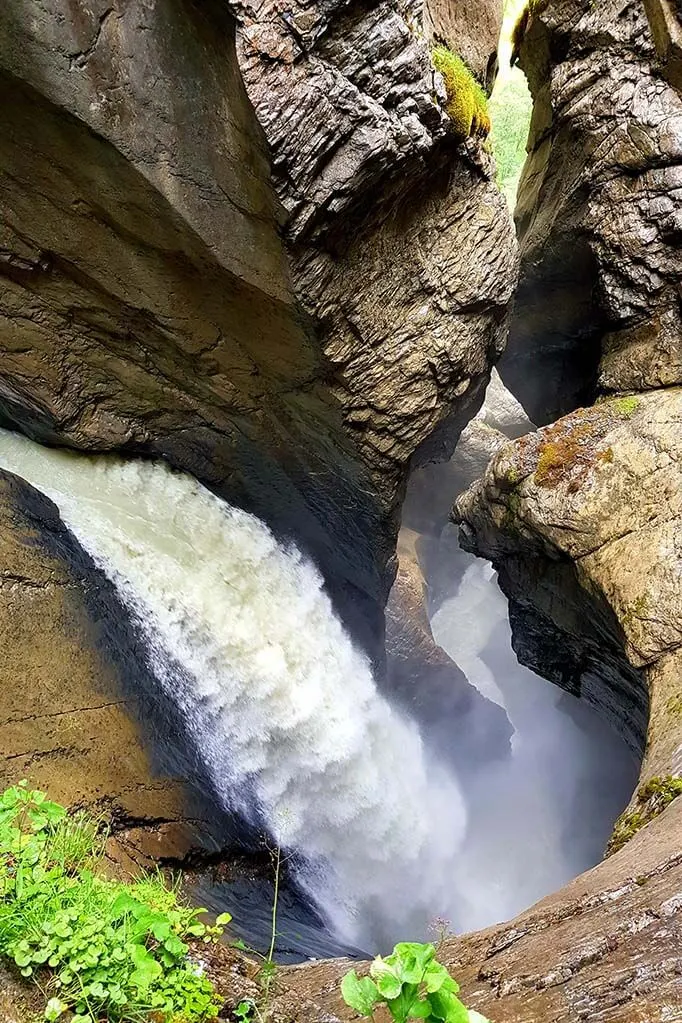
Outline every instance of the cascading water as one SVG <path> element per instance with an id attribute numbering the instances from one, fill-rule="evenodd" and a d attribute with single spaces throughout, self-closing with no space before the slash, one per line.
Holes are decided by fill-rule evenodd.
<path id="1" fill-rule="evenodd" d="M 465 811 L 456 780 L 436 764 L 428 763 L 417 728 L 398 714 L 377 693 L 367 660 L 355 649 L 334 614 L 317 570 L 293 547 L 283 548 L 259 520 L 224 503 L 188 476 L 173 472 L 165 464 L 84 456 L 40 446 L 20 436 L 0 430 L 0 466 L 26 479 L 57 503 L 65 523 L 116 587 L 121 599 L 147 639 L 151 669 L 182 712 L 185 725 L 202 754 L 220 800 L 257 824 L 265 822 L 277 844 L 297 852 L 298 880 L 340 936 L 365 948 L 384 948 L 396 939 L 424 934 L 431 919 L 443 914 L 457 924 L 456 854 L 465 832 Z"/>

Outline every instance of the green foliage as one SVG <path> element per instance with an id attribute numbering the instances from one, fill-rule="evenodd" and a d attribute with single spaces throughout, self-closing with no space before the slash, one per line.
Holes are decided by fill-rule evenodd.
<path id="1" fill-rule="evenodd" d="M 246 1000 L 241 1002 L 233 1012 L 234 1018 L 242 1023 L 254 1021 L 258 1023 L 267 1023 L 272 1013 L 272 994 L 279 967 L 274 959 L 276 939 L 278 935 L 277 926 L 277 919 L 282 866 L 284 862 L 280 846 L 272 847 L 266 845 L 270 853 L 274 872 L 274 882 L 273 901 L 271 911 L 271 921 L 270 942 L 268 952 L 264 955 L 257 950 L 249 947 L 241 939 L 232 943 L 234 947 L 251 954 L 260 959 L 261 963 L 256 979 L 260 989 L 260 997 L 258 1003 Z"/>
<path id="2" fill-rule="evenodd" d="M 177 891 L 167 887 L 159 874 L 129 884 L 111 880 L 94 872 L 104 844 L 99 821 L 83 813 L 69 816 L 65 809 L 22 783 L 6 790 L 0 798 L 0 954 L 49 994 L 43 1017 L 53 1022 L 69 1011 L 72 1023 L 140 1021 L 152 1016 L 156 1022 L 182 1018 L 187 1023 L 216 1018 L 220 1005 L 212 985 L 190 962 L 188 941 L 215 941 L 230 918 L 225 913 L 210 927 L 198 919 L 204 911 L 180 906 Z"/>
<path id="3" fill-rule="evenodd" d="M 459 986 L 450 976 L 446 968 L 437 962 L 433 944 L 397 943 L 392 954 L 384 958 L 378 956 L 370 966 L 370 977 L 359 977 L 354 969 L 343 978 L 341 989 L 345 1002 L 362 1016 L 372 1018 L 375 1006 L 386 1005 L 394 1023 L 405 1023 L 409 1020 L 422 1020 L 428 1023 L 489 1023 L 484 1017 L 472 1010 L 468 1010 L 457 997 Z"/>
<path id="4" fill-rule="evenodd" d="M 651 822 L 676 798 L 682 794 L 682 778 L 671 776 L 655 776 L 639 787 L 635 806 L 625 811 L 617 820 L 605 854 L 610 855 L 618 851 L 642 828 Z"/>
<path id="5" fill-rule="evenodd" d="M 443 77 L 447 96 L 446 111 L 452 122 L 453 135 L 463 140 L 471 136 L 485 138 L 491 129 L 486 94 L 462 59 L 444 46 L 436 46 L 432 52 L 432 62 L 434 67 Z"/>
<path id="6" fill-rule="evenodd" d="M 491 137 L 492 146 L 497 165 L 497 178 L 499 186 L 507 198 L 509 204 L 513 209 L 519 180 L 526 155 L 526 148 L 532 110 L 532 100 L 525 77 L 518 68 L 500 75 L 491 96 L 489 107 L 492 124 Z"/>

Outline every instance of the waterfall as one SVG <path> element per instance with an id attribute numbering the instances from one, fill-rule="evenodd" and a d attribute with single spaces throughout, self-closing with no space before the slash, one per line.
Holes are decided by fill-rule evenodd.
<path id="1" fill-rule="evenodd" d="M 44 448 L 19 435 L 0 430 L 0 465 L 30 482 L 55 502 L 66 525 L 117 589 L 120 598 L 146 639 L 150 669 L 178 708 L 224 806 L 256 822 L 265 821 L 273 839 L 286 851 L 295 851 L 299 881 L 337 933 L 349 942 L 371 949 L 423 935 L 436 915 L 457 921 L 456 856 L 464 835 L 466 811 L 455 779 L 427 759 L 416 725 L 400 716 L 378 693 L 367 660 L 353 645 L 333 611 L 317 569 L 292 546 L 282 546 L 260 520 L 223 502 L 193 479 L 158 462 L 131 461 Z"/>

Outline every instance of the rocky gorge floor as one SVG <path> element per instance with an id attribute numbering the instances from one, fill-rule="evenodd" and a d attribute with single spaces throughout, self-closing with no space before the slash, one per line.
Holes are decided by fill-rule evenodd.
<path id="1" fill-rule="evenodd" d="M 148 4 L 7 0 L 0 12 L 0 82 L 4 90 L 0 180 L 10 203 L 0 254 L 1 420 L 46 443 L 166 458 L 267 519 L 280 536 L 296 536 L 321 566 L 340 615 L 383 671 L 383 608 L 394 577 L 400 509 L 408 475 L 428 489 L 428 459 L 450 455 L 462 427 L 473 418 L 511 326 L 500 375 L 541 428 L 509 441 L 478 419 L 467 428 L 479 453 L 454 511 L 464 546 L 495 564 L 508 604 L 519 660 L 608 716 L 642 758 L 641 775 L 604 861 L 508 923 L 446 941 L 440 953 L 470 1005 L 499 1023 L 674 1023 L 682 1018 L 682 803 L 669 783 L 682 774 L 682 366 L 680 336 L 682 115 L 679 6 L 667 0 L 552 0 L 531 20 L 519 54 L 534 97 L 533 123 L 516 216 L 521 265 L 515 310 L 516 254 L 511 224 L 480 144 L 453 146 L 431 94 L 428 42 L 453 39 L 484 81 L 500 27 L 495 4 L 483 4 L 480 21 L 446 4 L 295 5 L 285 18 L 275 5 L 172 3 L 154 12 Z M 1 780 L 28 776 L 61 800 L 107 810 L 116 822 L 111 858 L 124 869 L 226 848 L 213 806 L 196 795 L 196 761 L 178 752 L 159 769 L 130 680 L 142 684 L 133 635 L 121 626 L 113 595 L 60 521 L 54 506 L 21 480 L 0 477 Z M 405 700 L 431 671 L 463 719 L 475 694 L 429 632 L 414 534 L 403 531 L 397 553 L 400 566 L 388 609 L 388 680 Z M 340 998 L 339 984 L 350 963 L 334 959 L 279 971 L 272 1023 L 346 1023 L 355 1017 Z M 230 1007 L 256 987 L 248 957 L 219 947 L 205 965 Z M 0 972 L 0 1021 L 25 1023 L 36 1008 L 17 978 Z M 452 504 L 470 465 L 449 494 L 433 495 L 439 513 Z M 157 76 L 152 98 L 145 89 L 151 68 Z"/>

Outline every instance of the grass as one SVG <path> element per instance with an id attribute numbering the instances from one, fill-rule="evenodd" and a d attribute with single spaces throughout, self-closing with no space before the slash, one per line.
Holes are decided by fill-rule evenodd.
<path id="1" fill-rule="evenodd" d="M 230 917 L 225 913 L 210 927 L 198 918 L 206 911 L 181 906 L 177 889 L 167 886 L 160 874 L 127 883 L 105 878 L 99 870 L 106 834 L 101 820 L 83 812 L 71 815 L 61 806 L 23 783 L 6 790 L 0 798 L 0 957 L 13 965 L 27 981 L 35 983 L 45 993 L 45 1018 L 51 1021 L 71 1012 L 71 1023 L 93 1023 L 105 1019 L 111 1023 L 142 1023 L 146 1020 L 192 1023 L 216 1018 L 221 1006 L 212 985 L 190 959 L 190 943 L 216 941 Z"/>

